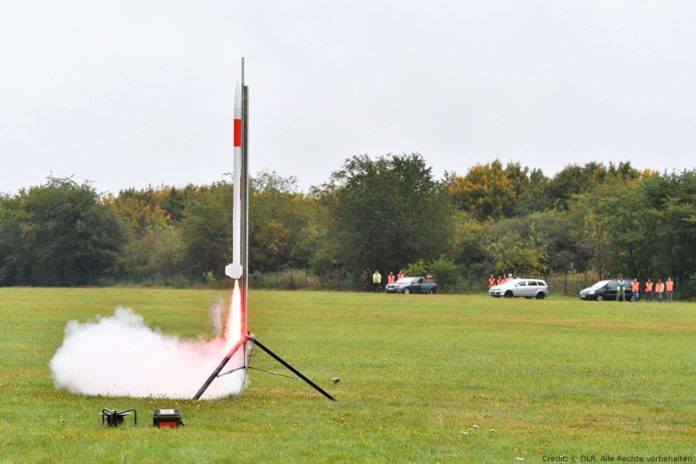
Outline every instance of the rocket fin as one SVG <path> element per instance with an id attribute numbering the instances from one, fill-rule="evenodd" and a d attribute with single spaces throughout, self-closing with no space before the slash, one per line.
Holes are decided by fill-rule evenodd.
<path id="1" fill-rule="evenodd" d="M 243 270 L 241 264 L 235 263 L 230 263 L 232 264 L 228 264 L 225 268 L 225 274 L 229 277 L 234 279 L 238 279 L 241 278 Z"/>

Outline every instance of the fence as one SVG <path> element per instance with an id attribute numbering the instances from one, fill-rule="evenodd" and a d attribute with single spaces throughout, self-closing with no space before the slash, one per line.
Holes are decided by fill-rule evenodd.
<path id="1" fill-rule="evenodd" d="M 296 269 L 276 272 L 264 273 L 255 272 L 250 277 L 249 284 L 251 288 L 294 290 L 300 289 L 317 290 L 350 291 L 371 291 L 371 286 L 367 283 L 360 280 L 359 275 L 350 273 L 313 274 L 309 271 Z M 456 278 L 454 284 L 442 289 L 446 293 L 472 293 L 483 292 L 488 289 L 484 280 L 472 278 Z M 386 282 L 386 276 L 383 275 L 382 288 Z"/>
<path id="2" fill-rule="evenodd" d="M 255 272 L 250 276 L 249 284 L 250 288 L 294 290 L 300 289 L 317 290 L 352 291 L 366 291 L 370 289 L 369 285 L 360 281 L 358 275 L 349 273 L 315 274 L 307 270 L 297 269 L 290 269 L 282 271 L 265 273 Z M 597 274 L 593 272 L 582 273 L 549 274 L 542 276 L 523 276 L 532 278 L 537 277 L 545 280 L 554 294 L 575 296 L 581 289 L 585 288 L 599 280 Z M 487 276 L 457 276 L 452 285 L 441 289 L 441 293 L 482 293 L 487 291 Z"/>
<path id="3" fill-rule="evenodd" d="M 581 290 L 591 285 L 600 280 L 597 273 L 593 272 L 587 272 L 585 273 L 574 273 L 550 274 L 545 276 L 545 280 L 549 286 L 553 294 L 577 296 Z"/>
<path id="4" fill-rule="evenodd" d="M 295 290 L 370 291 L 370 285 L 361 281 L 357 273 L 338 272 L 318 274 L 302 269 L 289 269 L 281 271 L 261 273 L 256 271 L 249 276 L 249 288 L 264 289 Z M 101 278 L 90 284 L 100 286 L 127 285 L 182 288 L 201 287 L 225 288 L 229 286 L 229 280 L 224 277 L 213 279 L 197 278 L 181 275 L 157 275 L 145 278 Z M 584 273 L 549 274 L 542 276 L 523 276 L 532 278 L 536 277 L 545 279 L 554 295 L 577 295 L 579 291 L 599 280 L 595 272 Z M 457 275 L 452 284 L 440 288 L 440 293 L 483 293 L 487 291 L 487 276 L 465 276 Z M 387 277 L 383 275 L 383 284 Z"/>
<path id="5" fill-rule="evenodd" d="M 294 290 L 301 289 L 320 290 L 353 291 L 368 290 L 365 284 L 360 282 L 358 276 L 349 273 L 341 272 L 321 274 L 317 275 L 307 270 L 297 269 L 291 269 L 282 271 L 265 273 L 255 272 L 249 276 L 249 288 Z"/>

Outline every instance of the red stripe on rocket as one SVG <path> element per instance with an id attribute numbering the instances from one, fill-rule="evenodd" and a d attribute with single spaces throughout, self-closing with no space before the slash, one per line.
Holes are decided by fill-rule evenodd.
<path id="1" fill-rule="evenodd" d="M 234 147 L 237 148 L 237 147 L 241 148 L 242 132 L 242 123 L 241 118 L 239 119 L 235 118 L 234 121 Z"/>

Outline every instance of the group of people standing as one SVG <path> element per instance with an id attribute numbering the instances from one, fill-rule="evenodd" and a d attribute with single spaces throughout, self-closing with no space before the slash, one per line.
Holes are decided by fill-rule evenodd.
<path id="1" fill-rule="evenodd" d="M 382 276 L 379 270 L 375 270 L 372 276 L 372 286 L 374 291 L 380 291 L 381 287 L 382 280 Z M 387 284 L 392 284 L 408 276 L 401 270 L 396 275 L 391 271 L 387 276 Z M 431 272 L 427 272 L 426 279 L 431 280 L 433 277 Z"/>
<path id="2" fill-rule="evenodd" d="M 643 285 L 645 300 L 650 303 L 653 299 L 654 293 L 658 302 L 666 301 L 673 302 L 674 283 L 669 276 L 664 283 L 660 278 L 655 284 L 651 279 L 647 279 Z M 636 302 L 640 300 L 641 288 L 641 284 L 636 277 L 630 282 L 631 294 L 631 301 Z M 626 301 L 626 297 L 627 281 L 620 277 L 617 281 L 617 290 L 616 301 Z"/>
<path id="3" fill-rule="evenodd" d="M 488 286 L 489 290 L 492 286 L 501 285 L 509 280 L 514 278 L 512 273 L 511 273 L 507 275 L 507 278 L 504 274 L 497 278 L 492 273 L 488 279 Z"/>
<path id="4" fill-rule="evenodd" d="M 376 292 L 378 290 L 382 284 L 382 275 L 377 268 L 372 274 L 372 286 Z M 391 271 L 387 276 L 387 284 L 392 284 L 398 280 L 402 279 L 407 276 L 403 271 L 399 271 L 399 273 L 395 275 Z"/>
<path id="5" fill-rule="evenodd" d="M 379 270 L 375 270 L 372 276 L 373 291 L 380 291 L 381 287 L 382 280 L 382 276 Z M 387 284 L 393 284 L 397 280 L 399 280 L 407 276 L 401 271 L 396 275 L 391 271 L 387 276 Z"/>

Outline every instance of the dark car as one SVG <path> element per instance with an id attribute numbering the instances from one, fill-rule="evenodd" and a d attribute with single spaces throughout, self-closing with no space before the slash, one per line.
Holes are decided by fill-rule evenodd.
<path id="1" fill-rule="evenodd" d="M 615 301 L 617 297 L 618 279 L 609 279 L 600 281 L 591 286 L 580 291 L 579 297 L 584 300 L 597 300 L 599 301 L 604 300 Z M 625 301 L 631 301 L 632 293 L 629 279 L 623 279 L 625 287 Z"/>
<path id="2" fill-rule="evenodd" d="M 400 293 L 407 294 L 416 293 L 433 294 L 437 292 L 437 284 L 431 280 L 424 277 L 406 277 L 399 280 L 392 284 L 388 284 L 386 287 L 386 293 Z"/>

